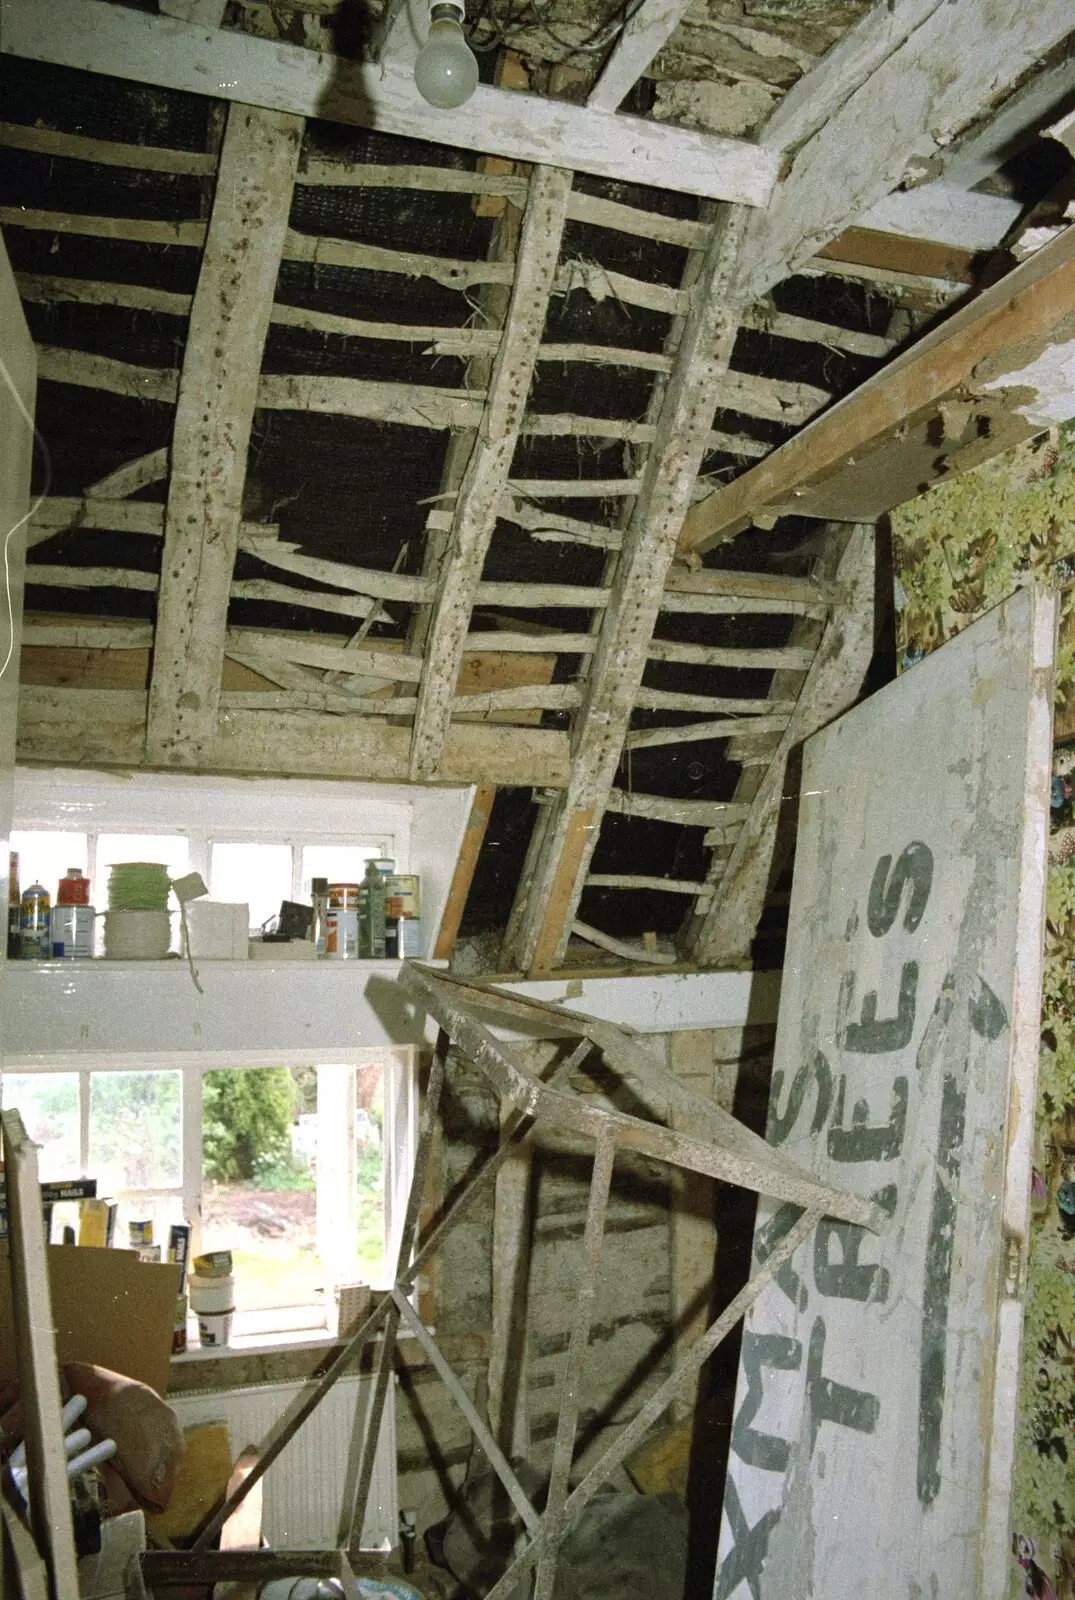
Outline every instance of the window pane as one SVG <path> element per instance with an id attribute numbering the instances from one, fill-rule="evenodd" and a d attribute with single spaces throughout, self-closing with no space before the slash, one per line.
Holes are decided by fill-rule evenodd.
<path id="1" fill-rule="evenodd" d="M 51 1181 L 80 1176 L 79 1145 L 78 1073 L 13 1074 L 4 1073 L 1 1082 L 3 1108 L 19 1110 L 30 1140 L 41 1147 L 39 1158 L 39 1175 L 42 1180 Z"/>
<path id="2" fill-rule="evenodd" d="M 371 846 L 331 845 L 306 845 L 302 851 L 302 895 L 305 900 L 310 900 L 312 879 L 317 876 L 327 879 L 329 883 L 358 882 L 364 877 L 367 860 L 379 858 L 381 852 Z"/>
<path id="3" fill-rule="evenodd" d="M 309 1132 L 309 1117 L 315 1121 L 316 1083 L 314 1068 L 258 1068 L 209 1072 L 203 1078 L 203 1149 L 202 1250 L 231 1249 L 233 1257 L 236 1309 L 242 1311 L 323 1304 L 326 1275 L 317 1252 L 314 1162 L 310 1143 L 297 1136 L 299 1127 Z"/>
<path id="4" fill-rule="evenodd" d="M 375 1283 L 385 1281 L 387 1275 L 385 1257 L 384 1091 L 384 1069 L 379 1065 L 356 1067 L 356 1155 L 357 1203 L 356 1277 Z"/>
<path id="5" fill-rule="evenodd" d="M 19 853 L 19 877 L 20 891 L 24 892 L 32 884 L 39 881 L 48 891 L 55 905 L 58 884 L 68 867 L 76 867 L 85 873 L 87 865 L 87 837 L 85 833 L 67 832 L 13 830 L 10 837 L 10 849 Z"/>
<path id="6" fill-rule="evenodd" d="M 213 843 L 211 860 L 211 895 L 215 901 L 249 904 L 249 927 L 255 931 L 271 918 L 278 915 L 282 901 L 290 899 L 292 890 L 292 854 L 290 845 L 250 843 Z"/>
<path id="7" fill-rule="evenodd" d="M 89 1133 L 90 1175 L 98 1177 L 98 1192 L 102 1197 L 124 1189 L 177 1187 L 181 1181 L 180 1073 L 176 1071 L 149 1072 L 103 1072 L 91 1073 Z"/>

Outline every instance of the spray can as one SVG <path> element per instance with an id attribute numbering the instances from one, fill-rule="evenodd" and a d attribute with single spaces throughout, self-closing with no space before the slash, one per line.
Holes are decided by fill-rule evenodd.
<path id="1" fill-rule="evenodd" d="M 20 951 L 22 959 L 37 960 L 49 959 L 51 952 L 50 911 L 50 897 L 48 891 L 38 882 L 28 888 L 22 896 L 20 908 Z"/>

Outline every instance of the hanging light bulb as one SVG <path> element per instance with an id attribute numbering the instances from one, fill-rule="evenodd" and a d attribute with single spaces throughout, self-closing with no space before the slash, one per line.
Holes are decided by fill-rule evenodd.
<path id="1" fill-rule="evenodd" d="M 452 108 L 460 106 L 472 96 L 479 80 L 478 64 L 464 37 L 462 26 L 465 12 L 462 0 L 430 0 L 428 39 L 415 60 L 414 79 L 419 92 L 428 103 L 439 108 Z"/>

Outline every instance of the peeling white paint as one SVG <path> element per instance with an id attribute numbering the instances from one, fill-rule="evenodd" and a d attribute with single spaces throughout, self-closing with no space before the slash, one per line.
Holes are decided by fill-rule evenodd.
<path id="1" fill-rule="evenodd" d="M 1035 399 L 1015 404 L 1013 408 L 1033 423 L 1046 427 L 1075 418 L 1075 339 L 1050 346 L 1028 365 L 1002 374 L 985 382 L 982 387 L 987 390 L 1013 388 L 1036 390 Z"/>

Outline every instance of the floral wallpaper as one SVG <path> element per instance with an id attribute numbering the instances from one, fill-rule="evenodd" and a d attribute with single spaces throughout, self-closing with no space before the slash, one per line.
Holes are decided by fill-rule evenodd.
<path id="1" fill-rule="evenodd" d="M 1010 1595 L 1075 1600 L 1075 748 L 1059 744 L 1054 758 L 1045 969 L 1030 1250 L 1013 1507 L 1013 1541 Z M 1058 734 L 1075 733 L 1075 423 L 1052 430 L 900 507 L 891 515 L 899 664 L 903 671 L 1011 593 L 1027 573 L 1064 590 L 1057 683 L 1056 723 Z"/>

